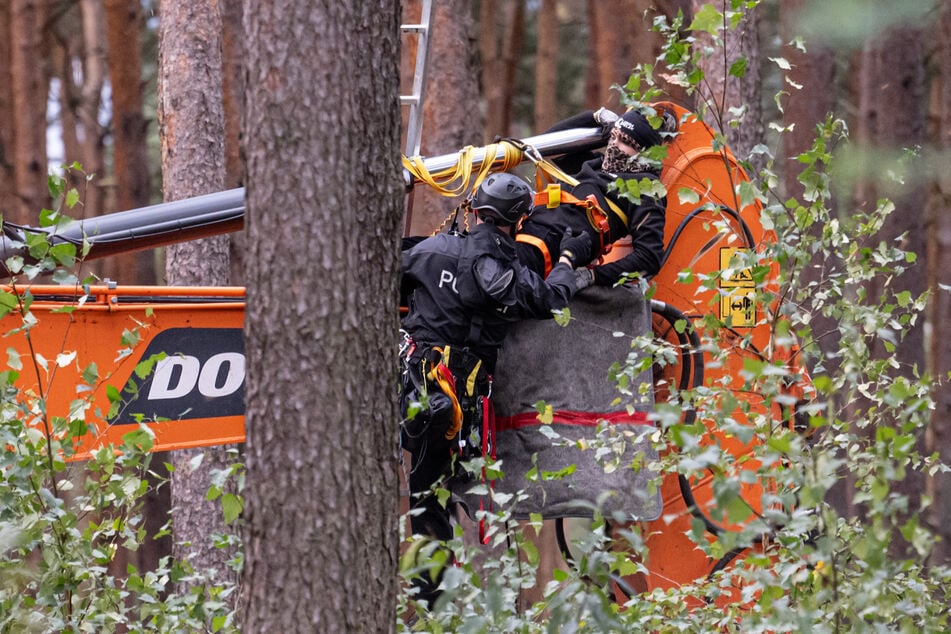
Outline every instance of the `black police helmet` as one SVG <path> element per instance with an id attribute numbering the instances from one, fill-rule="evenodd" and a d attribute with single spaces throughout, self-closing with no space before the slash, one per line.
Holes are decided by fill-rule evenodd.
<path id="1" fill-rule="evenodd" d="M 534 194 L 525 181 L 518 177 L 507 173 L 491 174 L 480 186 L 476 192 L 471 203 L 471 208 L 484 220 L 492 220 L 501 225 L 510 225 L 516 223 L 520 217 L 531 209 Z"/>

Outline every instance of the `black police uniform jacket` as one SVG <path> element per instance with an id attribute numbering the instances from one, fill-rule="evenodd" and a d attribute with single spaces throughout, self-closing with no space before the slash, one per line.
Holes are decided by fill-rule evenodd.
<path id="1" fill-rule="evenodd" d="M 527 318 L 550 318 L 552 310 L 564 308 L 575 290 L 574 273 L 566 263 L 555 266 L 546 280 L 520 263 L 516 257 L 515 244 L 511 237 L 490 223 L 478 224 L 467 236 L 455 234 L 437 234 L 404 251 L 402 258 L 404 291 L 408 293 L 408 313 L 401 324 L 417 344 L 465 347 L 482 359 L 491 372 L 494 367 L 497 353 L 512 322 Z"/>

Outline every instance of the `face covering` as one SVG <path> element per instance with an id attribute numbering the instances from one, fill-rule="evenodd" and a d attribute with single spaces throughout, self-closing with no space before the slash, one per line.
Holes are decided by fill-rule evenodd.
<path id="1" fill-rule="evenodd" d="M 605 150 L 602 165 L 602 170 L 612 173 L 622 173 L 655 172 L 659 171 L 651 162 L 639 153 L 640 145 L 636 140 L 615 128 L 611 133 L 608 144 Z M 619 148 L 617 144 L 619 140 L 636 149 L 633 154 L 629 155 Z"/>

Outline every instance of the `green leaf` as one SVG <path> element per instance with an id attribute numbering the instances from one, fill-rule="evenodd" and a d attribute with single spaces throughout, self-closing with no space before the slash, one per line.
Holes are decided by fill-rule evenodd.
<path id="1" fill-rule="evenodd" d="M 96 363 L 92 362 L 82 370 L 82 379 L 85 384 L 90 386 L 95 384 L 99 377 L 98 367 Z"/>
<path id="2" fill-rule="evenodd" d="M 688 205 L 697 205 L 700 201 L 700 196 L 693 188 L 683 187 L 678 190 L 678 197 L 681 204 Z"/>
<path id="3" fill-rule="evenodd" d="M 49 253 L 60 266 L 69 267 L 74 265 L 76 261 L 76 247 L 74 244 L 66 243 L 61 243 L 50 246 Z"/>
<path id="4" fill-rule="evenodd" d="M 7 365 L 10 368 L 17 371 L 22 370 L 22 366 L 23 367 L 20 355 L 18 351 L 11 347 L 7 349 L 7 354 L 8 358 Z"/>
<path id="5" fill-rule="evenodd" d="M 700 10 L 694 16 L 694 18 L 689 27 L 689 30 L 696 31 L 702 31 L 715 36 L 720 31 L 723 26 L 724 18 L 723 14 L 712 5 L 708 3 L 703 5 Z"/>
<path id="6" fill-rule="evenodd" d="M 552 406 L 543 401 L 538 401 L 535 405 L 538 415 L 537 417 L 539 421 L 545 424 L 551 424 L 553 419 L 553 410 Z"/>
<path id="7" fill-rule="evenodd" d="M 732 496 L 729 500 L 727 504 L 726 510 L 729 521 L 735 524 L 739 524 L 745 521 L 752 515 L 752 511 L 748 504 L 739 496 Z"/>
<path id="8" fill-rule="evenodd" d="M 741 78 L 745 75 L 748 63 L 747 58 L 741 57 L 734 62 L 730 67 L 728 73 L 729 76 Z"/>
<path id="9" fill-rule="evenodd" d="M 238 518 L 243 510 L 243 499 L 236 495 L 227 493 L 222 496 L 221 501 L 225 521 L 228 525 Z"/>

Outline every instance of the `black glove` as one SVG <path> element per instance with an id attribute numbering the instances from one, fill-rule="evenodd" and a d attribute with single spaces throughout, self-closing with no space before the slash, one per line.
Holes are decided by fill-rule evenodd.
<path id="1" fill-rule="evenodd" d="M 592 241 L 588 232 L 583 232 L 577 236 L 573 235 L 571 228 L 567 228 L 560 243 L 560 257 L 566 257 L 571 263 L 572 267 L 586 264 L 592 260 Z"/>

